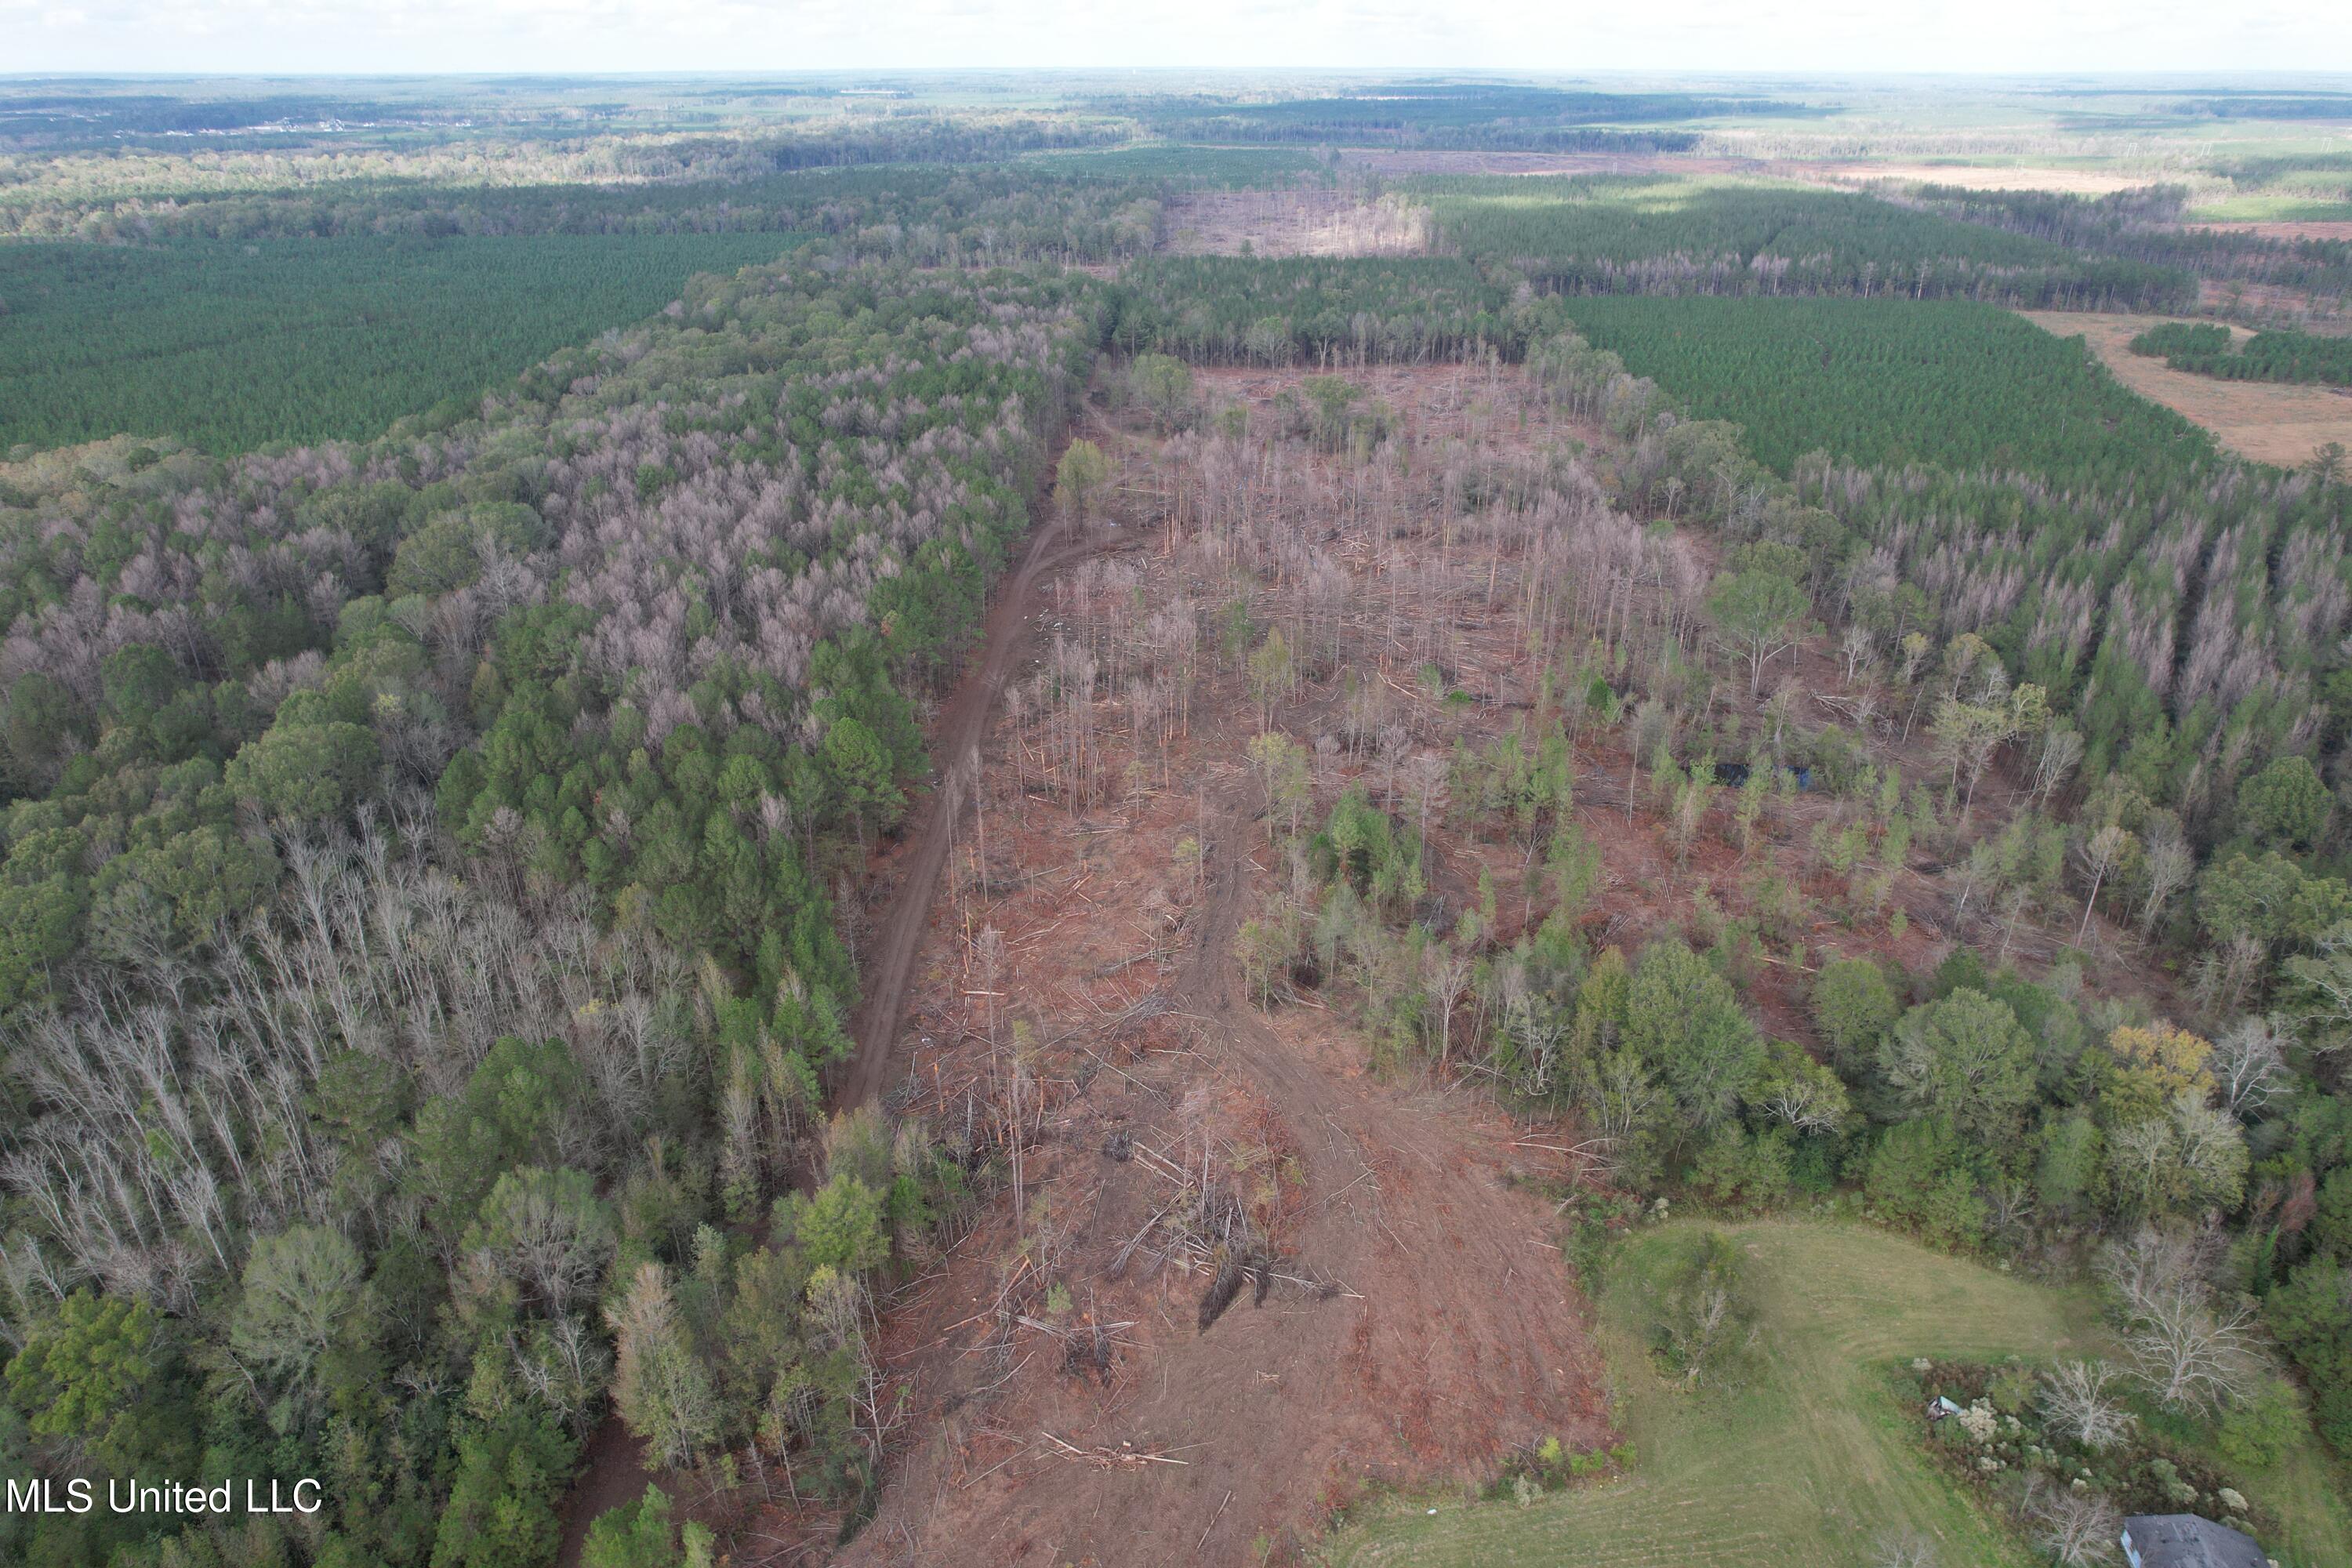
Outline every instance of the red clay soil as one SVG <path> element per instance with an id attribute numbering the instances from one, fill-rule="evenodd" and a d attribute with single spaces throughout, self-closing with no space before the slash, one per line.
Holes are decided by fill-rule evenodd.
<path id="1" fill-rule="evenodd" d="M 1509 1184 L 1511 1173 L 1545 1167 L 1539 1139 L 1491 1112 L 1481 1093 L 1381 1085 L 1363 1074 L 1363 1040 L 1310 1005 L 1264 1016 L 1242 994 L 1230 945 L 1262 871 L 1263 833 L 1235 804 L 1248 785 L 1227 774 L 1208 786 L 1208 889 L 1182 920 L 1190 950 L 1160 992 L 1177 1011 L 1143 1028 L 1112 1026 L 1084 1049 L 1101 1068 L 1059 1105 L 1031 1157 L 1031 1192 L 1046 1194 L 1046 1216 L 1025 1228 L 1071 1296 L 1067 1324 L 1115 1324 L 1108 1367 L 1072 1366 L 1063 1339 L 1024 1326 L 992 1358 L 992 1303 L 1018 1243 L 1003 1222 L 967 1240 L 919 1300 L 891 1314 L 889 1359 L 913 1393 L 915 1448 L 895 1463 L 881 1508 L 843 1562 L 1076 1564 L 1257 1562 L 1253 1543 L 1297 1549 L 1363 1484 L 1473 1483 L 1491 1477 L 1511 1451 L 1555 1435 L 1573 1451 L 1608 1441 L 1606 1394 L 1544 1201 Z M 1199 1169 L 1205 1150 L 1213 1170 L 1249 1189 L 1279 1253 L 1265 1304 L 1244 1295 L 1204 1332 L 1197 1321 L 1208 1273 L 1119 1255 L 1181 1192 L 1171 1168 Z M 1036 917 L 1088 910 L 1076 885 L 1097 894 L 1102 916 L 1055 931 L 1051 953 L 1025 965 L 1015 930 L 1013 994 L 1042 988 L 1042 972 L 1098 977 L 1097 955 L 1135 948 L 1128 920 L 1149 897 L 1150 858 L 1109 849 L 1034 895 Z M 1195 801 L 1173 794 L 1129 803 L 1126 837 L 1161 845 L 1193 822 Z M 1010 1292 L 1024 1316 L 1047 1318 L 1033 1269 L 1013 1262 Z M 953 977 L 958 932 L 941 929 L 934 951 L 944 980 Z M 1042 833 L 1026 838 L 1043 858 L 1067 854 Z M 1103 1009 L 1064 1005 L 1039 1026 Z"/>
<path id="2" fill-rule="evenodd" d="M 929 921 L 933 898 L 953 835 L 953 821 L 967 803 L 957 771 L 981 741 L 991 708 L 1001 690 L 1014 647 L 1021 645 L 1035 606 L 1036 583 L 1064 530 L 1058 515 L 1038 530 L 1013 580 L 998 595 L 984 624 L 983 650 L 938 717 L 930 749 L 942 782 L 927 798 L 920 822 L 897 859 L 897 879 L 883 923 L 866 951 L 863 998 L 853 1021 L 857 1052 L 834 1099 L 836 1111 L 868 1104 L 877 1095 L 904 1008 L 916 951 Z"/>
<path id="3" fill-rule="evenodd" d="M 882 1081 L 893 1105 L 947 1122 L 1002 1094 L 1014 1024 L 1026 1026 L 1024 1058 L 1047 1109 L 1025 1149 L 1022 1201 L 1004 1203 L 885 1311 L 883 1358 L 907 1401 L 877 1513 L 842 1554 L 847 1563 L 1107 1564 L 1292 1561 L 1364 1486 L 1475 1485 L 1548 1436 L 1578 1452 L 1610 1441 L 1605 1382 L 1559 1248 L 1553 1205 L 1516 1177 L 1557 1177 L 1564 1165 L 1559 1133 L 1510 1121 L 1477 1086 L 1371 1077 L 1366 1037 L 1307 994 L 1267 1015 L 1244 996 L 1234 940 L 1278 876 L 1241 756 L 1255 721 L 1237 675 L 1209 677 L 1195 699 L 1192 727 L 1160 768 L 1146 749 L 1110 803 L 1078 812 L 1040 795 L 1028 731 L 1003 722 L 984 744 L 985 863 L 969 817 L 908 987 L 913 1000 Z M 1202 1175 L 1243 1200 L 1273 1254 L 1263 1304 L 1248 1290 L 1203 1331 L 1199 1310 L 1212 1270 L 1161 1223 Z M 1372 389 L 1441 428 L 1474 422 L 1478 374 L 1374 373 Z M 1140 601 L 1185 591 L 1163 559 L 1144 565 Z M 1239 373 L 1210 375 L 1221 393 L 1258 401 L 1275 389 Z M 1198 886 L 1179 847 L 1188 837 L 1206 847 Z M 1001 973 L 981 957 L 987 928 L 1003 933 Z M 1123 539 L 1157 546 L 1157 531 L 1139 518 Z"/>

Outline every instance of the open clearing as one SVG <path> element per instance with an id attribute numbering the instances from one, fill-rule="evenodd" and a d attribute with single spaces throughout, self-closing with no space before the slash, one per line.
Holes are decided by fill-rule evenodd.
<path id="1" fill-rule="evenodd" d="M 2281 220 L 2192 221 L 2189 226 L 2222 231 L 2246 233 L 2276 239 L 2352 240 L 2352 220 Z"/>
<path id="2" fill-rule="evenodd" d="M 2042 192 L 2058 194 L 2101 195 L 2157 184 L 2157 177 L 2131 175 L 2094 169 L 2043 166 L 2008 166 L 1968 163 L 1885 163 L 1858 162 L 1814 163 L 1799 162 L 1773 167 L 1774 174 L 1855 188 L 1884 181 L 1947 185 L 1976 190 Z"/>
<path id="3" fill-rule="evenodd" d="M 1862 1563 L 1881 1533 L 1908 1525 L 1936 1540 L 1943 1564 L 2024 1564 L 2039 1561 L 1929 1463 L 1910 1411 L 1896 1406 L 1882 1378 L 1887 1363 L 1922 1355 L 1979 1359 L 2101 1353 L 2105 1336 L 2087 1290 L 2037 1286 L 1866 1226 L 1774 1220 L 1727 1227 L 1750 1255 L 1767 1354 L 1754 1381 L 1741 1389 L 1690 1397 L 1655 1375 L 1643 1339 L 1642 1283 L 1670 1254 L 1675 1226 L 1634 1239 L 1611 1260 L 1600 1335 L 1621 1406 L 1617 1419 L 1639 1454 L 1629 1478 L 1548 1497 L 1528 1507 L 1436 1497 L 1396 1500 L 1336 1538 L 1328 1556 L 1334 1564 L 1585 1563 L 1611 1567 L 1765 1562 L 1795 1567 Z M 2307 1448 L 2256 1479 L 2288 1526 L 2269 1551 L 2294 1568 L 2344 1568 L 2352 1522 L 2328 1490 L 2320 1464 Z"/>
<path id="4" fill-rule="evenodd" d="M 2317 447 L 2333 440 L 2352 446 L 2352 395 L 2321 386 L 2218 379 L 2170 369 L 2161 358 L 2134 354 L 2127 346 L 2133 337 L 2168 317 L 2078 312 L 2024 311 L 2025 318 L 2058 336 L 2084 336 L 2120 381 L 2139 394 L 2173 409 L 2214 434 L 2227 447 L 2256 460 L 2293 467 L 2307 460 Z"/>
<path id="5" fill-rule="evenodd" d="M 1477 1484 L 1514 1451 L 1554 1436 L 1580 1452 L 1612 1440 L 1598 1355 L 1552 1235 L 1552 1205 L 1513 1180 L 1549 1164 L 1542 1136 L 1478 1096 L 1370 1075 L 1361 1037 L 1312 997 L 1267 1016 L 1244 994 L 1238 931 L 1280 873 L 1243 759 L 1255 717 L 1237 668 L 1203 674 L 1188 728 L 1160 753 L 1112 708 L 1096 721 L 1113 791 L 1075 807 L 1052 785 L 1069 742 L 1019 656 L 978 754 L 986 826 L 964 820 L 929 917 L 883 1096 L 893 1108 L 940 1122 L 1016 1094 L 1030 1105 L 1018 1192 L 890 1305 L 882 1349 L 921 1435 L 894 1455 L 878 1509 L 843 1562 L 1047 1563 L 1260 1563 L 1259 1542 L 1293 1561 L 1357 1488 Z M 1030 651 L 1042 666 L 1066 638 L 1109 653 L 1103 616 L 1210 592 L 1192 551 L 1164 553 L 1160 514 L 1172 481 L 1156 446 L 1097 426 L 1087 432 L 1127 459 L 1111 523 L 1083 530 L 1048 566 Z M 1431 439 L 1528 437 L 1489 408 L 1487 377 L 1452 370 L 1367 374 L 1374 395 L 1417 410 Z M 1204 1199 L 1251 1264 L 1260 1282 L 1203 1329 L 1202 1292 L 1234 1250 L 1195 1221 Z M 1457 563 L 1452 575 L 1477 636 L 1486 574 Z M 1318 484 L 1318 527 L 1347 521 L 1345 489 Z M 1388 571 L 1424 552 L 1419 540 L 1376 555 Z M 1231 389 L 1254 401 L 1303 377 L 1278 388 L 1237 375 Z M 1360 531 L 1337 559 L 1360 561 L 1374 542 Z M 1132 574 L 1106 597 L 1106 570 Z"/>
<path id="6" fill-rule="evenodd" d="M 1514 616 L 1531 543 L 1516 532 L 1437 531 L 1451 455 L 1479 450 L 1530 472 L 1601 436 L 1532 402 L 1516 372 L 1391 365 L 1353 373 L 1414 442 L 1412 461 L 1367 467 L 1293 446 L 1157 439 L 1096 416 L 1083 429 L 1118 461 L 1109 518 L 1066 535 L 1039 578 L 1040 604 L 977 747 L 979 816 L 929 813 L 955 835 L 938 898 L 905 901 L 925 922 L 880 1094 L 894 1111 L 951 1125 L 1024 1105 L 1020 1190 L 887 1304 L 880 1347 L 905 1427 L 893 1436 L 879 1507 L 840 1560 L 847 1564 L 1296 1563 L 1364 1489 L 1466 1495 L 1546 1436 L 1587 1452 L 1617 1436 L 1594 1330 L 1559 1255 L 1553 1207 L 1523 1181 L 1569 1169 L 1560 1129 L 1513 1121 L 1472 1083 L 1370 1070 L 1371 1044 L 1352 1021 L 1352 981 L 1315 972 L 1264 1013 L 1243 982 L 1242 927 L 1289 879 L 1244 759 L 1263 723 L 1316 741 L 1316 816 L 1350 780 L 1406 812 L 1396 781 L 1462 741 L 1488 746 L 1532 703 L 1538 673 Z M 1244 516 L 1270 538 L 1307 540 L 1318 556 L 1288 581 L 1357 580 L 1343 666 L 1368 674 L 1353 699 L 1335 672 L 1266 712 L 1248 691 L 1239 658 L 1201 652 L 1184 723 L 1117 677 L 1080 710 L 1057 695 L 1055 671 L 1139 645 L 1124 627 L 1156 605 L 1217 601 Z M 1578 754 L 1576 809 L 1602 858 L 1593 937 L 1628 946 L 1677 921 L 1692 889 L 1724 875 L 1731 850 L 1710 838 L 1685 865 L 1666 850 L 1662 820 L 1637 799 L 1622 737 L 1595 731 Z M 1465 834 L 1440 807 L 1425 826 L 1428 893 L 1445 909 L 1467 908 L 1482 881 L 1517 887 L 1521 848 Z M 1272 1274 L 1203 1331 L 1197 1308 L 1225 1249 L 1202 1202 L 1262 1237 Z M 1307 370 L 1202 370 L 1213 405 L 1246 405 L 1253 430 L 1276 426 Z M 1942 1274 L 2013 1290 L 1996 1276 L 1921 1252 L 1901 1279 L 1847 1269 L 1872 1300 L 1950 1306 Z M 1892 890 L 1909 913 L 1900 960 L 1918 969 L 1943 933 L 1942 895 L 1908 870 Z M 1789 874 L 1830 801 L 1805 795 L 1778 808 L 1764 835 Z M 1811 1028 L 1789 975 L 1770 968 L 1751 998 L 1772 1033 L 1801 1041 Z M 1690 1516 L 1669 1506 L 1646 1526 L 1626 1511 L 1630 1563 L 1685 1561 L 1673 1544 Z M 1064 789 L 1081 735 L 1108 787 L 1077 803 Z M 1257 615 L 1287 626 L 1297 589 L 1254 578 Z M 1497 942 L 1523 934 L 1535 906 L 1506 895 L 1495 912 Z M 1681 535 L 1675 579 L 1705 577 L 1700 541 Z M 945 746 L 942 769 L 970 781 L 973 752 Z M 762 1532 L 794 1540 L 818 1522 L 776 1517 Z M 1865 1357 L 1909 1345 L 1899 1321 Z M 1851 950 L 1854 939 L 1814 929 L 1823 952 Z M 1815 1352 L 1853 1357 L 1850 1333 Z M 1826 690 L 1830 654 L 1808 650 Z M 1349 747 L 1341 731 L 1393 738 Z"/>

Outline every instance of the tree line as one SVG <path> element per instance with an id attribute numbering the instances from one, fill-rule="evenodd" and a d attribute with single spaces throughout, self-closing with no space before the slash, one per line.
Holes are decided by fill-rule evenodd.
<path id="1" fill-rule="evenodd" d="M 2168 367 L 2219 378 L 2352 385 L 2352 341 L 2323 337 L 2294 331 L 2264 331 L 2238 346 L 2228 328 L 2218 323 L 2167 322 L 2137 334 L 2128 344 L 2134 353 L 2165 359 Z"/>
<path id="2" fill-rule="evenodd" d="M 1797 186 L 1666 176 L 1596 174 L 1571 176 L 1454 176 L 1400 181 L 1396 187 L 1431 205 L 1443 244 L 1473 260 L 1510 266 L 1539 290 L 1574 294 L 1845 295 L 1981 300 L 2009 305 L 2082 309 L 2179 309 L 2194 300 L 2193 279 L 2179 267 L 2078 253 L 2060 244 L 1906 207 L 1869 195 Z"/>

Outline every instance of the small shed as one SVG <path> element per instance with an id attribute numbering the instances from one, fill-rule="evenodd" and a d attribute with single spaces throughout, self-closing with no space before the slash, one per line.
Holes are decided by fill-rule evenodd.
<path id="1" fill-rule="evenodd" d="M 2126 1520 L 2119 1542 L 2130 1568 L 2268 1568 L 2268 1560 L 2257 1542 L 2242 1531 L 2193 1514 L 2132 1516 Z"/>

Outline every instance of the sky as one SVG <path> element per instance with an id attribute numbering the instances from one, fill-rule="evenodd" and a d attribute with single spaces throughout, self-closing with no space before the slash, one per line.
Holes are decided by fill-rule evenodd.
<path id="1" fill-rule="evenodd" d="M 972 68 L 1295 68 L 1836 74 L 1858 72 L 2352 71 L 2352 4 L 2324 0 L 1983 0 L 1965 5 L 1825 0 L 1809 4 L 1699 0 L 1648 5 L 1570 0 L 0 0 L 0 72 L 652 72 Z"/>

